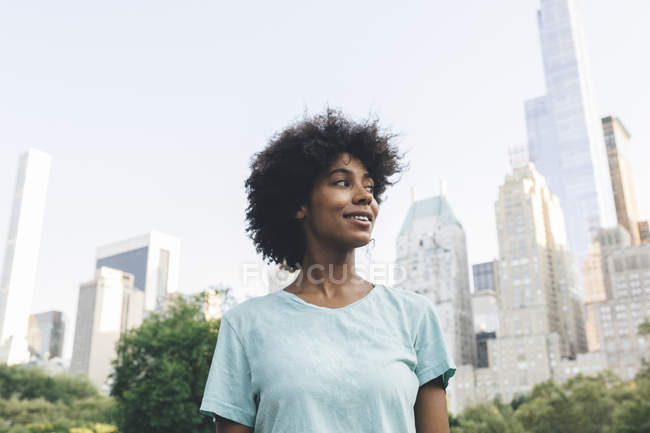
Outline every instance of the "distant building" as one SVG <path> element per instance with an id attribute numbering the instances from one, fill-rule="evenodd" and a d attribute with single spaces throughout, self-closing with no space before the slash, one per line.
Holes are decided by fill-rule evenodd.
<path id="1" fill-rule="evenodd" d="M 585 293 L 584 301 L 588 304 L 594 302 L 603 301 L 611 298 L 612 296 L 608 271 L 606 264 L 608 255 L 613 252 L 632 245 L 632 240 L 628 231 L 620 225 L 615 227 L 600 229 L 596 238 L 589 248 L 589 254 L 583 262 L 582 268 Z"/>
<path id="2" fill-rule="evenodd" d="M 179 283 L 180 253 L 180 239 L 167 234 L 153 231 L 149 233 L 110 244 L 97 249 L 96 260 L 96 269 L 105 266 L 132 274 L 134 278 L 134 288 L 145 292 L 145 310 L 154 311 L 162 305 L 167 294 L 177 292 Z"/>
<path id="3" fill-rule="evenodd" d="M 464 229 L 454 214 L 446 197 L 439 196 L 413 202 L 403 223 L 397 241 L 397 255 L 396 264 L 406 271 L 406 277 L 402 285 L 403 289 L 417 292 L 428 297 L 433 301 L 454 360 L 458 364 L 475 364 L 474 332 L 468 271 L 466 239 Z"/>
<path id="4" fill-rule="evenodd" d="M 87 375 L 91 382 L 97 386 L 102 392 L 107 393 L 109 385 L 107 379 L 112 369 L 111 362 L 116 356 L 115 345 L 119 339 L 120 335 L 128 329 L 139 326 L 143 320 L 144 312 L 144 293 L 134 287 L 134 276 L 128 273 L 102 266 L 96 271 L 95 280 L 80 285 L 73 353 L 70 368 L 70 373 Z"/>
<path id="5" fill-rule="evenodd" d="M 47 360 L 62 356 L 65 327 L 62 312 L 58 311 L 49 311 L 37 314 L 34 314 L 29 317 L 29 324 L 27 337 L 30 354 L 41 360 Z"/>
<path id="6" fill-rule="evenodd" d="M 650 360 L 650 341 L 647 336 L 638 335 L 638 325 L 650 316 L 650 244 L 645 245 L 623 248 L 608 255 L 607 266 L 612 297 L 604 301 L 587 304 L 587 321 L 593 334 L 590 339 L 590 350 L 599 351 L 607 357 L 609 368 L 622 377 L 628 379 L 632 379 L 641 365 L 642 359 Z"/>
<path id="7" fill-rule="evenodd" d="M 483 291 L 496 291 L 498 280 L 498 260 L 493 260 L 493 261 L 482 263 L 472 265 L 474 288 L 475 293 Z"/>
<path id="8" fill-rule="evenodd" d="M 526 101 L 525 112 L 530 156 L 539 172 L 545 177 L 549 187 L 558 198 L 564 212 L 569 248 L 581 262 L 587 255 L 589 246 L 600 227 L 609 227 L 615 225 L 616 215 L 602 130 L 593 101 L 581 25 L 574 0 L 542 0 L 537 16 L 546 88 L 545 95 Z"/>
<path id="9" fill-rule="evenodd" d="M 496 338 L 496 332 L 480 332 L 476 334 L 477 350 L 477 368 L 485 368 L 489 367 L 488 345 L 488 341 Z"/>
<path id="10" fill-rule="evenodd" d="M 397 239 L 396 267 L 405 271 L 405 277 L 402 283 L 395 286 L 424 295 L 433 301 L 445 338 L 454 360 L 457 365 L 476 363 L 476 345 L 473 322 L 465 230 L 454 214 L 446 197 L 442 195 L 412 202 Z M 452 380 L 448 389 L 449 406 L 453 411 L 457 406 L 456 387 Z"/>
<path id="11" fill-rule="evenodd" d="M 641 244 L 650 243 L 650 233 L 649 222 L 647 221 L 639 221 L 637 226 L 638 226 L 640 240 Z"/>
<path id="12" fill-rule="evenodd" d="M 630 234 L 633 244 L 637 245 L 641 243 L 638 224 L 639 218 L 637 198 L 631 167 L 628 159 L 629 155 L 628 150 L 630 136 L 621 121 L 615 116 L 602 117 L 602 124 L 609 166 L 611 184 L 615 205 L 618 224 L 624 227 Z"/>
<path id="13" fill-rule="evenodd" d="M 497 333 L 499 328 L 498 302 L 497 293 L 496 291 L 491 291 L 483 290 L 472 295 L 472 305 L 474 328 L 474 333 Z"/>
<path id="14" fill-rule="evenodd" d="M 506 177 L 505 183 L 500 187 L 498 200 L 495 205 L 500 259 L 499 309 L 500 315 L 499 338 L 539 335 L 558 334 L 562 357 L 572 357 L 587 350 L 582 313 L 582 304 L 577 267 L 573 256 L 568 249 L 563 213 L 558 199 L 548 187 L 543 177 L 538 173 L 533 164 L 513 169 L 513 174 Z"/>
<path id="15" fill-rule="evenodd" d="M 29 361 L 27 337 L 28 322 L 35 284 L 41 236 L 51 162 L 51 156 L 35 149 L 31 149 L 20 156 L 15 191 L 13 197 L 12 210 L 0 284 L 0 363 L 19 364 Z"/>
<path id="16" fill-rule="evenodd" d="M 538 383 L 559 377 L 559 368 L 590 372 L 602 357 L 583 357 L 582 353 L 587 350 L 577 269 L 573 256 L 569 253 L 562 210 L 558 199 L 548 187 L 543 176 L 537 171 L 531 162 L 514 168 L 501 187 L 495 207 L 499 248 L 497 300 L 499 323 L 495 338 L 487 332 L 477 334 L 478 368 L 468 365 L 460 366 L 455 377 L 458 404 L 452 411 L 456 413 L 469 405 L 498 397 L 505 401 L 528 392 Z"/>

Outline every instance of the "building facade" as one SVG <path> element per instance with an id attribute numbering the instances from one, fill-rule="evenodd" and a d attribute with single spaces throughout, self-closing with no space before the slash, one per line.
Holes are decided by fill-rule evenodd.
<path id="1" fill-rule="evenodd" d="M 15 364 L 27 362 L 29 358 L 27 335 L 28 323 L 35 285 L 41 236 L 46 200 L 51 162 L 51 156 L 35 149 L 30 149 L 20 157 L 3 267 L 0 283 L 0 363 Z"/>
<path id="2" fill-rule="evenodd" d="M 476 359 L 474 340 L 474 330 L 469 283 L 466 240 L 464 229 L 454 214 L 445 196 L 439 196 L 413 202 L 398 236 L 396 265 L 405 270 L 406 276 L 401 285 L 403 289 L 417 292 L 430 298 L 434 302 L 448 346 L 451 350 L 456 364 L 474 364 Z"/>
<path id="3" fill-rule="evenodd" d="M 606 264 L 611 295 L 607 300 L 593 303 L 587 305 L 588 324 L 593 333 L 590 339 L 590 350 L 603 353 L 607 358 L 609 368 L 624 379 L 632 379 L 640 367 L 643 359 L 650 360 L 650 343 L 649 336 L 640 335 L 638 327 L 645 320 L 650 320 L 650 244 L 632 246 L 614 251 L 607 256 Z"/>
<path id="4" fill-rule="evenodd" d="M 577 14 L 574 0 L 542 0 L 538 13 L 538 24 L 547 94 L 525 102 L 525 109 L 530 159 L 546 179 L 550 188 L 558 198 L 565 215 L 566 231 L 570 249 L 581 261 L 588 255 L 588 246 L 596 235 L 598 228 L 615 225 L 616 217 L 607 161 L 601 126 L 592 102 L 591 88 L 581 26 Z"/>
<path id="5" fill-rule="evenodd" d="M 58 311 L 48 311 L 42 313 L 30 315 L 27 336 L 29 350 L 32 357 L 36 357 L 40 360 L 48 360 L 54 358 L 61 357 L 62 353 L 65 333 L 65 325 L 62 312 Z"/>
<path id="6" fill-rule="evenodd" d="M 602 126 L 607 153 L 610 177 L 618 224 L 624 227 L 631 236 L 633 244 L 637 245 L 641 243 L 638 224 L 639 220 L 638 204 L 632 171 L 628 157 L 630 136 L 621 121 L 616 116 L 607 116 L 602 119 Z"/>
<path id="7" fill-rule="evenodd" d="M 119 339 L 120 335 L 128 329 L 139 326 L 144 318 L 144 293 L 134 287 L 134 276 L 128 273 L 102 266 L 96 271 L 94 280 L 81 284 L 79 292 L 76 324 L 72 358 L 70 368 L 70 373 L 86 375 L 104 394 L 108 392 L 109 386 L 107 379 L 112 370 L 111 362 L 116 356 L 115 345 Z"/>
<path id="8" fill-rule="evenodd" d="M 515 168 L 500 188 L 499 197 L 495 205 L 500 258 L 499 310 L 499 337 L 511 337 L 558 334 L 561 347 L 561 356 L 572 357 L 587 350 L 582 313 L 582 303 L 576 263 L 568 248 L 563 214 L 559 201 L 532 164 Z"/>
<path id="9" fill-rule="evenodd" d="M 145 292 L 145 310 L 153 311 L 161 307 L 167 294 L 178 291 L 180 263 L 180 240 L 173 236 L 159 232 L 153 231 L 146 234 L 107 245 L 98 248 L 96 255 L 96 269 L 106 266 L 132 274 L 134 278 L 134 288 Z"/>
<path id="10" fill-rule="evenodd" d="M 498 284 L 498 260 L 493 260 L 493 261 L 482 263 L 472 265 L 472 270 L 474 286 L 474 293 L 478 293 L 484 291 L 491 291 L 495 292 Z"/>

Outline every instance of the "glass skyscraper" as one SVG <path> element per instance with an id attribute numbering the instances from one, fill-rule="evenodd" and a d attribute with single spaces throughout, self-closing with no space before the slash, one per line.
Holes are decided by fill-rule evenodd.
<path id="1" fill-rule="evenodd" d="M 8 235 L 7 240 L 2 275 L 0 282 L 0 363 L 18 364 L 29 361 L 27 334 L 29 316 L 36 280 L 39 253 L 51 162 L 51 156 L 36 149 L 30 149 L 20 157 Z"/>
<path id="2" fill-rule="evenodd" d="M 581 261 L 587 256 L 587 248 L 597 234 L 598 228 L 615 225 L 616 217 L 605 148 L 599 118 L 593 106 L 581 26 L 578 20 L 575 0 L 541 0 L 541 6 L 537 13 L 547 94 L 525 102 L 525 108 L 530 158 L 547 181 L 550 188 L 559 199 L 566 218 L 566 230 L 570 248 Z"/>

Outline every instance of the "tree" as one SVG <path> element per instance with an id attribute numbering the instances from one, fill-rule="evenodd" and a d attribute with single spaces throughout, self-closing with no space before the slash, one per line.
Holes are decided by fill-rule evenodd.
<path id="1" fill-rule="evenodd" d="M 583 432 L 587 433 L 605 433 L 609 431 L 612 426 L 612 416 L 616 403 L 609 391 L 608 380 L 611 380 L 608 375 L 601 375 L 594 377 L 587 377 L 582 375 L 578 375 L 568 380 L 563 387 L 569 394 L 573 405 L 574 405 L 576 419 L 579 426 L 575 433 Z"/>
<path id="2" fill-rule="evenodd" d="M 457 418 L 457 427 L 453 428 L 454 433 L 525 433 L 521 424 L 515 417 L 514 412 L 509 405 L 502 404 L 498 401 L 491 403 L 487 403 L 468 408 Z"/>
<path id="3" fill-rule="evenodd" d="M 532 433 L 574 433 L 579 432 L 578 414 L 574 403 L 563 389 L 550 379 L 535 386 L 531 392 L 529 401 L 520 406 L 516 413 L 517 417 L 521 422 L 526 430 Z"/>
<path id="4" fill-rule="evenodd" d="M 187 299 L 175 297 L 165 311 L 152 313 L 138 328 L 127 331 L 120 339 L 117 345 L 117 357 L 113 362 L 114 372 L 110 375 L 113 380 L 111 395 L 117 400 L 118 426 L 121 433 L 213 432 L 215 427 L 210 419 L 198 413 L 216 342 L 220 320 L 207 320 L 202 312 L 204 292 Z"/>
<path id="5" fill-rule="evenodd" d="M 650 432 L 650 379 L 642 378 L 639 380 L 635 380 L 632 397 L 619 403 L 616 408 L 614 416 L 615 433 L 646 433 Z"/>
<path id="6" fill-rule="evenodd" d="M 68 405 L 74 400 L 99 396 L 97 389 L 85 378 L 65 374 L 51 375 L 41 368 L 32 367 L 0 365 L 0 397 L 6 399 L 14 396 L 20 399 L 31 399 L 42 398 L 50 402 L 62 401 Z"/>

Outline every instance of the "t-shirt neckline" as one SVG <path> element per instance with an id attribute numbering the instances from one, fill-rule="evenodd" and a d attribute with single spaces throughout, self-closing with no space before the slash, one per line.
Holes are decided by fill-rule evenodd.
<path id="1" fill-rule="evenodd" d="M 359 299 L 353 302 L 342 307 L 336 308 L 325 307 L 313 304 L 306 301 L 294 294 L 283 289 L 281 289 L 278 291 L 283 293 L 285 297 L 287 297 L 302 305 L 316 309 L 326 311 L 331 311 L 335 312 L 349 309 L 362 303 L 372 297 L 377 290 L 380 284 L 373 283 L 373 287 L 366 295 Z"/>

